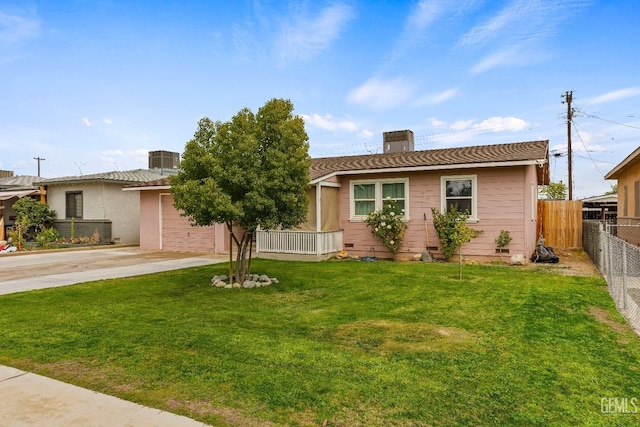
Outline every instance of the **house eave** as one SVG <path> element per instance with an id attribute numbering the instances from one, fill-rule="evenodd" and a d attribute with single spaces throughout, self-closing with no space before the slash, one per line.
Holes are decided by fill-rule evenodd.
<path id="1" fill-rule="evenodd" d="M 126 187 L 121 190 L 125 191 L 139 191 L 160 190 L 170 190 L 171 186 L 140 186 L 136 187 Z"/>
<path id="2" fill-rule="evenodd" d="M 616 166 L 610 172 L 605 175 L 605 179 L 617 179 L 622 172 L 628 167 L 636 163 L 640 163 L 640 147 L 628 156 L 620 163 Z"/>
<path id="3" fill-rule="evenodd" d="M 522 166 L 537 165 L 542 167 L 547 163 L 546 159 L 541 159 L 537 160 L 530 160 L 499 162 L 472 163 L 460 164 L 419 166 L 371 169 L 337 171 L 324 175 L 312 180 L 310 183 L 312 185 L 336 176 L 347 175 L 390 173 L 419 172 L 424 171 L 451 170 L 459 169 L 482 168 L 503 167 Z"/>

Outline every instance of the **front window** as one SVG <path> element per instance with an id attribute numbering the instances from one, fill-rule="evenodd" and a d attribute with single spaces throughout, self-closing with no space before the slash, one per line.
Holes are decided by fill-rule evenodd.
<path id="1" fill-rule="evenodd" d="M 382 209 L 382 204 L 385 199 L 391 199 L 396 201 L 398 208 L 406 210 L 404 216 L 408 221 L 408 179 L 378 179 L 380 180 L 351 181 L 351 220 L 362 220 L 373 211 Z"/>
<path id="2" fill-rule="evenodd" d="M 405 209 L 405 187 L 404 183 L 382 183 L 382 199 L 385 200 L 389 198 L 395 201 L 397 205 L 398 209 Z"/>
<path id="3" fill-rule="evenodd" d="M 70 219 L 74 218 L 78 219 L 82 219 L 83 215 L 83 196 L 82 192 L 66 192 L 66 219 Z"/>
<path id="4" fill-rule="evenodd" d="M 451 206 L 455 206 L 458 211 L 467 213 L 471 220 L 477 220 L 477 176 L 473 175 L 467 176 L 450 176 L 441 178 L 441 188 L 442 192 L 441 203 L 441 212 L 448 211 Z"/>
<path id="5" fill-rule="evenodd" d="M 372 184 L 354 184 L 354 190 L 355 216 L 366 216 L 375 210 L 375 184 L 371 183 Z"/>

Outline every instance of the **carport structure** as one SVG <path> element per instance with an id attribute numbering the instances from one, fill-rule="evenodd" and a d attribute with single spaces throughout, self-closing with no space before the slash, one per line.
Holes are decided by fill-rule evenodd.
<path id="1" fill-rule="evenodd" d="M 5 240 L 6 236 L 6 229 L 10 227 L 14 224 L 13 204 L 21 198 L 31 196 L 39 195 L 42 202 L 45 202 L 45 190 L 31 184 L 39 178 L 35 176 L 9 176 L 0 178 L 0 240 Z"/>

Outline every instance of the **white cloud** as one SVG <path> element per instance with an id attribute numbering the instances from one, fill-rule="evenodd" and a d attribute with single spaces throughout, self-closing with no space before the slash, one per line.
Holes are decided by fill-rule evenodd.
<path id="1" fill-rule="evenodd" d="M 351 120 L 335 120 L 331 114 L 328 114 L 322 116 L 316 113 L 309 115 L 301 115 L 307 125 L 331 131 L 340 131 L 355 132 L 358 130 L 358 126 Z"/>
<path id="2" fill-rule="evenodd" d="M 90 127 L 92 124 L 87 117 L 85 117 L 81 119 L 86 126 L 86 127 Z"/>
<path id="3" fill-rule="evenodd" d="M 640 95 L 640 87 L 630 87 L 628 88 L 620 89 L 603 94 L 593 98 L 586 103 L 590 105 L 616 101 L 622 99 L 633 97 Z"/>
<path id="4" fill-rule="evenodd" d="M 16 43 L 21 41 L 35 38 L 39 36 L 40 32 L 40 24 L 38 20 L 34 19 L 29 19 L 14 15 L 10 15 L 0 12 L 0 42 L 9 43 Z"/>
<path id="5" fill-rule="evenodd" d="M 454 97 L 458 93 L 458 89 L 452 88 L 436 94 L 430 94 L 421 97 L 413 104 L 417 106 L 430 105 L 435 105 L 440 104 Z"/>
<path id="6" fill-rule="evenodd" d="M 474 120 L 458 120 L 448 127 L 451 129 L 454 130 L 462 130 L 471 128 L 473 125 Z"/>
<path id="7" fill-rule="evenodd" d="M 112 125 L 113 122 L 112 121 L 110 118 L 105 118 L 103 121 L 104 123 L 108 125 Z"/>
<path id="8" fill-rule="evenodd" d="M 483 121 L 472 126 L 473 129 L 484 130 L 489 130 L 493 132 L 510 131 L 519 131 L 525 129 L 529 126 L 528 122 L 522 119 L 514 117 L 492 117 Z"/>
<path id="9" fill-rule="evenodd" d="M 394 48 L 390 55 L 390 61 L 393 62 L 403 57 L 411 49 L 417 47 L 427 39 L 427 31 L 438 19 L 455 15 L 462 11 L 466 11 L 472 7 L 473 0 L 449 0 L 445 1 L 441 0 L 421 0 L 412 7 L 405 21 L 401 35 L 399 36 Z"/>
<path id="10" fill-rule="evenodd" d="M 441 12 L 441 4 L 437 1 L 424 1 L 419 1 L 408 18 L 405 27 L 407 33 L 414 33 L 422 31 L 427 27 L 438 17 Z"/>
<path id="11" fill-rule="evenodd" d="M 344 4 L 335 4 L 322 10 L 317 17 L 309 18 L 299 15 L 291 18 L 282 24 L 280 35 L 277 44 L 281 62 L 285 64 L 298 60 L 308 60 L 314 57 L 327 48 L 339 35 L 345 25 L 354 15 L 352 8 Z"/>
<path id="12" fill-rule="evenodd" d="M 413 91 L 413 87 L 402 78 L 397 78 L 385 81 L 377 78 L 371 78 L 361 86 L 350 91 L 346 99 L 351 103 L 364 106 L 368 106 L 375 110 L 389 110 L 399 106 L 407 102 Z"/>
<path id="13" fill-rule="evenodd" d="M 496 46 L 496 51 L 472 67 L 471 74 L 478 74 L 499 66 L 512 65 L 526 65 L 545 61 L 551 56 L 544 45 L 544 41 L 557 33 L 563 22 L 578 12 L 579 8 L 587 6 L 592 0 L 560 0 L 551 2 L 524 0 L 515 0 L 490 17 L 486 21 L 475 26 L 462 36 L 457 45 L 462 48 L 475 49 L 485 46 Z"/>
<path id="14" fill-rule="evenodd" d="M 434 117 L 430 117 L 428 120 L 430 125 L 434 127 L 444 127 L 446 126 L 446 122 L 439 120 L 438 119 Z"/>
<path id="15" fill-rule="evenodd" d="M 357 135 L 362 138 L 368 139 L 372 138 L 375 134 L 370 130 L 368 129 L 364 129 Z"/>

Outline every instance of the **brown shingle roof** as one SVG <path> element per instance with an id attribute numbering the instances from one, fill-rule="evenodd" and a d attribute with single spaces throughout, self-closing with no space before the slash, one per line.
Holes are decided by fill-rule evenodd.
<path id="1" fill-rule="evenodd" d="M 162 178 L 164 176 L 145 169 L 136 169 L 138 170 L 122 171 L 116 171 L 85 175 L 69 176 L 39 180 L 36 184 L 50 185 L 53 184 L 62 184 L 80 182 L 88 182 L 101 181 L 116 182 L 125 184 L 129 183 L 146 182 Z"/>
<path id="2" fill-rule="evenodd" d="M 441 166 L 464 165 L 477 166 L 483 164 L 489 164 L 513 162 L 531 162 L 548 160 L 548 140 L 538 141 L 453 148 L 394 153 L 320 158 L 313 159 L 310 171 L 312 181 L 331 175 L 357 171 L 377 170 L 403 168 L 429 168 Z"/>
<path id="3" fill-rule="evenodd" d="M 312 181 L 321 179 L 334 174 L 338 175 L 356 171 L 384 170 L 402 168 L 423 168 L 444 167 L 458 165 L 467 165 L 471 167 L 490 164 L 516 162 L 544 162 L 544 168 L 538 170 L 538 179 L 540 184 L 548 184 L 548 140 L 539 141 L 489 145 L 395 153 L 318 158 L 312 159 L 310 174 Z M 126 188 L 169 186 L 167 177 L 160 179 L 130 185 Z"/>
<path id="4" fill-rule="evenodd" d="M 129 188 L 150 187 L 169 187 L 170 185 L 169 180 L 167 177 L 163 177 L 163 178 L 151 181 L 143 182 L 129 185 L 125 186 L 125 188 Z"/>

